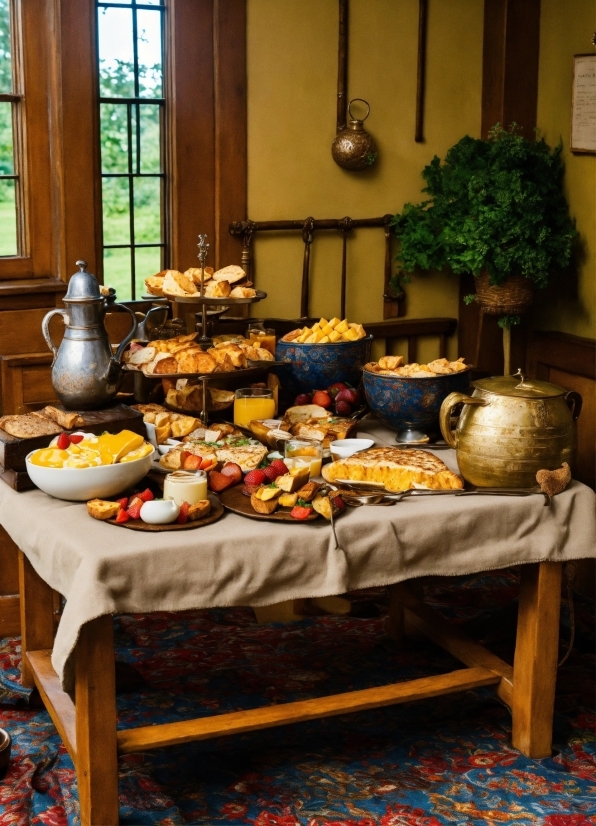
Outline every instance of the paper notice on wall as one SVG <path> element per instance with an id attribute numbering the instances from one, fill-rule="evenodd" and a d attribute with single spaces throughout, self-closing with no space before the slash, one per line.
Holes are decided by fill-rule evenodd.
<path id="1" fill-rule="evenodd" d="M 571 152 L 581 152 L 596 153 L 596 55 L 574 55 L 574 68 L 572 102 L 571 145 Z"/>

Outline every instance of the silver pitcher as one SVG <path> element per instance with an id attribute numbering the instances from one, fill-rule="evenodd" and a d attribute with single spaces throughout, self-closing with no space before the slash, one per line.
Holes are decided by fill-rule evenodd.
<path id="1" fill-rule="evenodd" d="M 126 306 L 109 303 L 101 294 L 98 282 L 94 275 L 86 271 L 87 262 L 77 261 L 80 271 L 71 277 L 64 300 L 68 309 L 54 309 L 46 314 L 42 323 L 42 331 L 47 344 L 54 354 L 52 369 L 52 381 L 55 392 L 66 408 L 80 410 L 100 408 L 109 402 L 117 393 L 122 376 L 121 357 L 126 347 L 137 331 L 137 320 L 133 311 Z M 133 325 L 130 332 L 113 355 L 104 324 L 105 310 L 120 307 L 131 315 Z M 64 337 L 58 349 L 53 343 L 48 326 L 52 317 L 59 314 L 63 316 L 65 327 Z"/>

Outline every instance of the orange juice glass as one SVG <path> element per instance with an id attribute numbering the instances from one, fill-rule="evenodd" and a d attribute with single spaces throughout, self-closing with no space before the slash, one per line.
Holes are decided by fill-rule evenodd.
<path id="1" fill-rule="evenodd" d="M 234 412 L 234 423 L 244 427 L 248 427 L 251 420 L 262 419 L 270 419 L 274 417 L 275 409 L 275 404 L 272 391 L 265 388 L 243 388 L 235 391 Z"/>
<path id="2" fill-rule="evenodd" d="M 250 341 L 269 351 L 273 355 L 275 356 L 276 343 L 276 337 L 275 330 L 271 328 L 249 327 L 248 330 L 248 337 Z"/>
<path id="3" fill-rule="evenodd" d="M 322 468 L 322 456 L 323 452 L 322 443 L 317 441 L 309 440 L 290 439 L 285 444 L 285 457 L 294 468 L 303 465 L 309 465 L 310 478 L 320 476 Z"/>

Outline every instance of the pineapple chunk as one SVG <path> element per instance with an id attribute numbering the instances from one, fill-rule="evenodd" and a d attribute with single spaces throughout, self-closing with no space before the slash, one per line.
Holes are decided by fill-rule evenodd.
<path id="1" fill-rule="evenodd" d="M 360 324 L 353 323 L 349 325 L 349 328 L 356 331 L 358 335 L 358 339 L 365 337 L 366 334 L 364 329 L 362 325 Z"/>
<path id="2" fill-rule="evenodd" d="M 311 334 L 309 329 L 308 331 L 300 335 L 296 340 L 299 343 L 305 343 L 310 336 Z"/>
<path id="3" fill-rule="evenodd" d="M 307 338 L 305 339 L 304 343 L 316 343 L 317 341 L 317 333 L 315 332 Z"/>
<path id="4" fill-rule="evenodd" d="M 346 341 L 354 341 L 358 340 L 360 336 L 357 331 L 350 327 L 346 332 L 342 334 L 342 339 Z"/>
<path id="5" fill-rule="evenodd" d="M 330 342 L 336 342 L 340 340 L 341 338 L 341 333 L 340 333 L 335 330 L 331 330 L 333 331 L 329 334 L 329 338 Z"/>
<path id="6" fill-rule="evenodd" d="M 278 501 L 280 506 L 283 507 L 293 508 L 297 504 L 298 494 L 296 493 L 285 493 L 280 496 Z"/>
<path id="7" fill-rule="evenodd" d="M 336 317 L 331 318 L 328 323 L 330 327 L 335 328 L 339 323 L 340 325 L 340 319 Z"/>
<path id="8" fill-rule="evenodd" d="M 328 322 L 325 318 L 321 318 L 319 322 L 318 322 L 322 330 L 326 325 L 327 327 Z"/>
<path id="9" fill-rule="evenodd" d="M 315 336 L 315 343 L 319 343 L 324 337 L 323 331 L 319 330 L 314 334 Z"/>
<path id="10" fill-rule="evenodd" d="M 341 334 L 346 333 L 349 328 L 348 323 L 346 319 L 343 319 L 339 324 L 334 327 L 335 331 L 340 333 Z"/>
<path id="11" fill-rule="evenodd" d="M 333 328 L 328 324 L 323 327 L 322 326 L 322 331 L 327 337 L 333 330 Z"/>
<path id="12" fill-rule="evenodd" d="M 325 335 L 324 337 L 320 339 L 317 343 L 322 344 L 329 343 L 330 340 L 328 335 Z"/>
<path id="13" fill-rule="evenodd" d="M 312 326 L 311 331 L 313 334 L 321 329 L 321 324 L 318 322 L 317 322 Z"/>
<path id="14" fill-rule="evenodd" d="M 257 490 L 256 493 L 257 498 L 263 501 L 268 501 L 276 498 L 280 496 L 283 491 L 279 488 L 268 487 L 262 487 Z"/>

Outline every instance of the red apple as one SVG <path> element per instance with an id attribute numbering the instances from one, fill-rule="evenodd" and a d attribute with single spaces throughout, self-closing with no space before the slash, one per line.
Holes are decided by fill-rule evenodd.
<path id="1" fill-rule="evenodd" d="M 312 398 L 310 394 L 306 393 L 302 393 L 297 396 L 294 401 L 294 405 L 298 406 L 311 404 Z"/>

